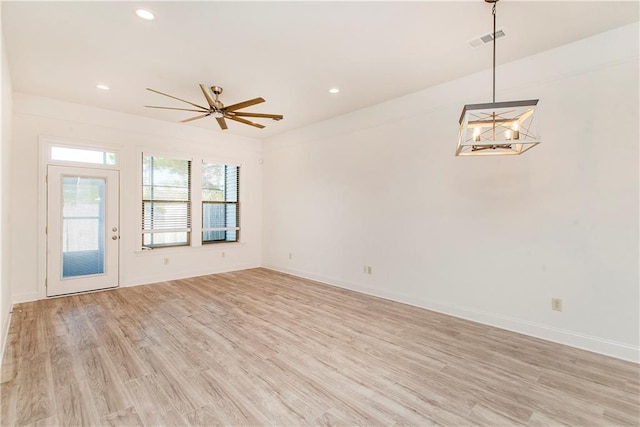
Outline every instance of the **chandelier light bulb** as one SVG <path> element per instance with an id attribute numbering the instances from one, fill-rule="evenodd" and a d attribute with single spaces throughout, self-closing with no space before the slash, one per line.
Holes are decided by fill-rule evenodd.
<path id="1" fill-rule="evenodd" d="M 480 132 L 481 134 L 480 128 L 476 127 L 474 130 L 473 134 L 473 138 L 476 142 L 480 141 Z"/>

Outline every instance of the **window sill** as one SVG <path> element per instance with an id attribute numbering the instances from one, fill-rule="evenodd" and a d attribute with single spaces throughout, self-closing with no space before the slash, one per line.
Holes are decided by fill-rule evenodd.
<path id="1" fill-rule="evenodd" d="M 143 257 L 157 255 L 161 254 L 165 255 L 169 254 L 178 253 L 206 252 L 208 251 L 212 252 L 216 250 L 227 249 L 233 247 L 246 246 L 245 242 L 241 241 L 239 242 L 231 242 L 209 243 L 198 246 L 177 246 L 159 247 L 147 250 L 137 249 L 139 250 L 134 251 L 135 255 Z"/>

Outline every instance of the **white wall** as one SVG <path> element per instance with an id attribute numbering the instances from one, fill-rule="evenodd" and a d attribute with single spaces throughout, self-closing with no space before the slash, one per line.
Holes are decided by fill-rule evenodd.
<path id="1" fill-rule="evenodd" d="M 540 117 L 544 143 L 519 157 L 456 158 L 457 123 L 463 104 L 489 101 L 491 94 L 490 70 L 264 141 L 263 200 L 263 265 L 302 276 L 630 360 L 639 361 L 638 198 L 638 116 L 638 24 L 634 24 L 499 67 L 497 100 L 540 98 Z M 563 299 L 563 312 L 551 311 L 551 298 Z M 363 274 L 363 265 L 372 266 L 372 275 Z"/>
<path id="2" fill-rule="evenodd" d="M 260 266 L 261 262 L 261 144 L 259 140 L 232 136 L 224 133 L 176 123 L 171 123 L 23 94 L 15 93 L 12 156 L 12 190 L 15 196 L 12 201 L 13 234 L 11 239 L 13 298 L 14 302 L 33 300 L 45 297 L 44 214 L 44 176 L 39 164 L 39 139 L 45 136 L 119 150 L 122 161 L 120 175 L 121 189 L 120 229 L 121 233 L 120 284 L 124 286 L 155 282 Z M 141 152 L 186 156 L 203 156 L 212 161 L 220 160 L 241 164 L 241 242 L 207 245 L 197 248 L 167 248 L 140 252 L 140 220 Z M 167 256 L 170 262 L 165 265 L 164 260 Z"/>
<path id="3" fill-rule="evenodd" d="M 10 237 L 11 233 L 10 210 L 10 197 L 11 193 L 10 182 L 10 163 L 12 116 L 12 85 L 10 72 L 5 51 L 4 43 L 2 40 L 1 47 L 2 62 L 0 78 L 1 82 L 1 94 L 2 98 L 1 109 L 0 156 L 0 363 L 2 359 L 11 307 L 11 258 Z"/>
<path id="4" fill-rule="evenodd" d="M 10 81 L 3 48 L 1 215 L 0 232 L 2 236 L 0 314 L 5 329 L 11 294 L 14 302 L 44 298 L 43 178 L 39 166 L 38 137 L 49 136 L 120 149 L 123 161 L 121 175 L 124 188 L 121 216 L 121 285 L 126 286 L 263 265 L 307 277 L 619 357 L 639 361 L 638 222 L 638 25 L 636 24 L 499 67 L 498 100 L 539 97 L 544 143 L 519 158 L 453 158 L 459 114 L 463 104 L 487 101 L 490 95 L 490 71 L 481 73 L 266 140 L 262 148 L 257 140 L 22 94 L 13 96 L 13 139 L 7 144 L 11 113 Z M 243 243 L 138 252 L 139 233 L 137 193 L 140 151 L 197 155 L 242 163 Z M 563 298 L 563 313 L 549 310 L 551 297 Z M 374 267 L 371 276 L 362 272 L 363 264 Z M 8 212 L 9 193 L 14 195 Z"/>

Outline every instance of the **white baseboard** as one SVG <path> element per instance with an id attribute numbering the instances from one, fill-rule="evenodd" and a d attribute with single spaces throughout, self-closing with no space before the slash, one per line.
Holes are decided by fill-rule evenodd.
<path id="1" fill-rule="evenodd" d="M 196 270 L 192 269 L 183 271 L 175 272 L 171 274 L 164 273 L 160 274 L 146 276 L 142 278 L 139 278 L 120 284 L 120 287 L 128 287 L 169 281 L 222 273 L 237 271 L 261 267 L 261 265 L 253 263 L 242 263 L 239 264 L 211 267 Z"/>
<path id="2" fill-rule="evenodd" d="M 330 285 L 414 306 L 503 329 L 581 349 L 640 364 L 640 348 L 626 344 L 544 325 L 502 315 L 431 301 L 400 293 L 372 288 L 358 284 L 303 271 L 266 264 L 262 267 L 269 269 L 324 283 Z"/>
<path id="3" fill-rule="evenodd" d="M 139 278 L 126 282 L 121 282 L 119 287 L 128 287 L 163 282 L 207 275 L 244 270 L 248 269 L 261 267 L 261 265 L 253 263 L 251 264 L 245 263 L 213 268 L 207 267 L 203 269 L 182 271 L 169 274 L 165 273 L 146 276 L 143 278 Z M 47 298 L 47 296 L 36 292 L 13 295 L 13 304 L 31 302 Z"/>

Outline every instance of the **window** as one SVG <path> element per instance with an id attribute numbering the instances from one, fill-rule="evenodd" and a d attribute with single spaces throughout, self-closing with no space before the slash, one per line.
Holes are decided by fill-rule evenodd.
<path id="1" fill-rule="evenodd" d="M 240 231 L 239 182 L 240 166 L 221 163 L 207 163 L 200 158 L 185 160 L 151 155 L 144 153 L 142 157 L 142 220 L 141 241 L 143 249 L 179 246 L 199 246 L 203 244 L 239 241 Z"/>
<path id="2" fill-rule="evenodd" d="M 234 165 L 214 164 L 202 162 L 202 243 L 235 242 L 239 240 L 239 167 Z"/>
<path id="3" fill-rule="evenodd" d="M 93 164 L 112 165 L 116 165 L 116 153 L 112 152 L 98 150 L 75 148 L 59 146 L 51 146 L 50 153 L 50 159 L 55 161 L 70 162 L 89 163 Z"/>
<path id="4" fill-rule="evenodd" d="M 190 241 L 191 223 L 191 161 L 159 157 L 145 154 L 143 158 L 142 236 L 142 245 L 149 248 L 158 247 L 188 245 Z"/>

